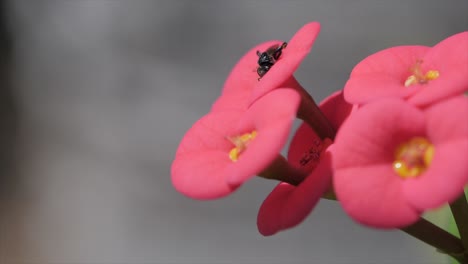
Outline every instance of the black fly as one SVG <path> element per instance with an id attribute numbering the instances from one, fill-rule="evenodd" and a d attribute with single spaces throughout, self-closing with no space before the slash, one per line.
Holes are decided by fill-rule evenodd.
<path id="1" fill-rule="evenodd" d="M 257 51 L 258 60 L 258 64 L 257 73 L 259 76 L 258 80 L 260 80 L 270 69 L 276 62 L 280 57 L 282 53 L 282 51 L 287 45 L 286 41 L 285 43 L 284 41 L 281 45 L 277 44 L 270 47 L 265 51 L 263 52 Z"/>

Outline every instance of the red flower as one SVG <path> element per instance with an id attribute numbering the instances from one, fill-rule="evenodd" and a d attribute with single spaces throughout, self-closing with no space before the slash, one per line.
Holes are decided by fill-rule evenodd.
<path id="1" fill-rule="evenodd" d="M 302 222 L 311 212 L 319 200 L 331 186 L 332 171 L 331 166 L 332 146 L 327 149 L 331 142 L 329 139 L 322 141 L 313 130 L 305 122 L 297 131 L 291 143 L 288 153 L 288 160 L 292 166 L 297 168 L 308 174 L 304 181 L 297 186 L 286 183 L 280 183 L 270 194 L 265 200 L 260 208 L 257 220 L 257 225 L 260 233 L 266 236 L 273 235 L 279 231 L 293 227 Z M 355 108 L 344 100 L 342 91 L 338 91 L 327 98 L 320 104 L 320 108 L 331 122 L 335 129 L 338 129 L 342 122 L 352 113 Z"/>
<path id="2" fill-rule="evenodd" d="M 354 104 L 364 104 L 379 98 L 392 97 L 402 98 L 417 106 L 425 106 L 453 96 L 459 95 L 468 90 L 468 31 L 451 36 L 431 48 L 423 46 L 400 46 L 387 49 L 371 55 L 355 66 L 344 89 L 346 100 Z"/>
<path id="3" fill-rule="evenodd" d="M 333 159 L 334 175 L 334 186 L 338 199 L 347 213 L 358 222 L 375 227 L 388 228 L 404 227 L 417 221 L 423 211 L 438 207 L 457 198 L 462 192 L 464 187 L 468 182 L 468 164 L 465 157 L 468 152 L 468 123 L 465 119 L 468 115 L 468 97 L 462 95 L 440 102 L 422 110 L 400 99 L 383 99 L 363 106 L 344 123 L 337 134 Z"/>
<path id="4" fill-rule="evenodd" d="M 245 111 L 233 110 L 229 111 L 211 112 L 196 122 L 183 138 L 177 151 L 171 170 L 173 184 L 178 191 L 192 198 L 199 199 L 213 199 L 228 195 L 245 181 L 267 169 L 277 158 L 288 137 L 300 100 L 299 94 L 290 89 L 277 89 L 260 100 Z"/>

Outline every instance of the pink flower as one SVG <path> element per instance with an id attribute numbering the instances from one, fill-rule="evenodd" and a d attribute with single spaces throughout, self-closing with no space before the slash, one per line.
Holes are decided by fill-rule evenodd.
<path id="1" fill-rule="evenodd" d="M 293 74 L 301 62 L 310 51 L 320 29 L 320 24 L 316 22 L 311 22 L 302 27 L 293 37 L 290 42 L 286 44 L 281 41 L 269 41 L 256 46 L 245 54 L 234 67 L 224 85 L 222 94 L 212 106 L 211 111 L 238 110 L 245 110 L 254 102 L 269 92 L 279 87 L 291 88 L 296 90 L 301 96 L 301 104 L 299 108 L 297 116 L 308 123 L 317 133 L 322 138 L 328 137 L 333 138 L 335 133 L 328 122 L 321 113 L 312 97 L 307 92 L 297 81 L 294 77 Z M 259 55 L 268 50 L 280 50 L 278 57 L 266 73 L 260 78 L 257 71 L 259 68 Z"/>
<path id="2" fill-rule="evenodd" d="M 468 164 L 465 159 L 468 152 L 468 123 L 465 119 L 468 115 L 468 97 L 462 95 L 434 104 L 423 110 L 397 98 L 383 99 L 363 106 L 344 123 L 337 134 L 333 159 L 335 192 L 345 211 L 358 222 L 371 226 L 385 228 L 397 228 L 409 225 L 417 221 L 423 211 L 435 208 L 451 202 L 459 196 L 468 182 Z"/>
<path id="3" fill-rule="evenodd" d="M 453 96 L 459 95 L 468 90 L 468 54 L 467 50 L 468 44 L 468 31 L 451 36 L 431 48 L 424 46 L 399 46 L 383 50 L 368 57 L 355 66 L 344 89 L 346 100 L 354 104 L 364 104 L 379 98 L 392 97 L 402 98 L 417 106 L 425 106 Z"/>
<path id="4" fill-rule="evenodd" d="M 245 181 L 267 169 L 277 158 L 286 141 L 298 108 L 300 97 L 293 89 L 278 89 L 261 99 L 245 111 L 234 110 L 219 112 L 211 112 L 196 122 L 183 138 L 177 151 L 171 170 L 173 184 L 178 191 L 192 198 L 199 199 L 212 199 L 226 196 L 232 192 Z"/>
<path id="5" fill-rule="evenodd" d="M 288 160 L 291 165 L 308 174 L 304 181 L 297 186 L 286 183 L 280 183 L 270 194 L 265 200 L 260 208 L 257 220 L 258 229 L 261 234 L 267 236 L 272 235 L 282 230 L 294 227 L 299 224 L 308 216 L 325 192 L 327 192 L 331 186 L 332 169 L 331 168 L 331 159 L 333 151 L 333 146 L 329 147 L 331 140 L 327 139 L 323 142 L 313 130 L 305 123 L 300 126 L 292 140 L 288 153 Z M 331 122 L 336 130 L 341 124 L 356 108 L 344 101 L 343 95 L 342 91 L 338 91 L 327 98 L 320 104 L 320 108 Z"/>

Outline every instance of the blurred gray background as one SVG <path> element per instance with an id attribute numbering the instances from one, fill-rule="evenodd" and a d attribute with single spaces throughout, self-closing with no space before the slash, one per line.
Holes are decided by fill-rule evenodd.
<path id="1" fill-rule="evenodd" d="M 322 30 L 313 49 L 296 73 L 296 78 L 319 101 L 334 91 L 342 88 L 352 67 L 367 55 L 391 46 L 407 44 L 433 45 L 451 35 L 468 29 L 468 0 L 423 0 L 287 1 L 93 0 L 73 0 L 37 1 L 13 0 L 2 1 L 0 111 L 0 263 L 113 264 L 121 263 L 198 264 L 413 263 L 444 263 L 446 258 L 429 247 L 399 231 L 381 231 L 364 228 L 350 220 L 335 202 L 323 201 L 308 219 L 296 228 L 265 239 L 256 231 L 256 215 L 260 204 L 276 183 L 255 178 L 228 198 L 207 202 L 193 201 L 173 191 L 170 180 L 170 166 L 179 141 L 190 125 L 207 112 L 217 96 L 231 68 L 244 53 L 258 43 L 273 39 L 288 40 L 305 22 L 316 21 L 322 22 Z M 443 215 L 437 221 L 444 223 Z"/>

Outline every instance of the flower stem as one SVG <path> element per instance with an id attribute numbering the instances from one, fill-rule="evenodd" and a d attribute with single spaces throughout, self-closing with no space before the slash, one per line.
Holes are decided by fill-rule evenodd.
<path id="1" fill-rule="evenodd" d="M 401 229 L 401 230 L 414 237 L 436 248 L 440 251 L 451 256 L 455 259 L 462 264 L 467 264 L 468 259 L 463 255 L 465 250 L 463 245 L 460 239 L 446 231 L 423 218 L 422 217 L 419 221 L 414 224 L 407 227 Z"/>
<path id="2" fill-rule="evenodd" d="M 336 134 L 335 130 L 330 122 L 322 112 L 316 103 L 311 95 L 299 84 L 295 78 L 291 78 L 286 83 L 287 87 L 293 87 L 300 94 L 301 98 L 301 103 L 298 110 L 297 117 L 305 122 L 312 128 L 313 128 L 317 135 L 323 140 L 327 138 L 334 140 Z"/>
<path id="3" fill-rule="evenodd" d="M 305 122 L 312 127 L 319 137 L 323 140 L 327 138 L 334 140 L 336 132 L 332 126 L 329 121 L 321 111 L 315 102 L 312 98 L 304 98 L 303 96 L 301 102 L 297 116 Z"/>
<path id="4" fill-rule="evenodd" d="M 462 192 L 462 195 L 450 205 L 450 207 L 458 229 L 462 243 L 465 249 L 465 253 L 464 257 L 468 260 L 468 204 L 467 199 L 465 193 Z"/>
<path id="5" fill-rule="evenodd" d="M 293 167 L 282 155 L 278 155 L 274 162 L 266 169 L 259 174 L 259 176 L 268 179 L 278 180 L 279 181 L 288 183 L 295 186 L 299 185 L 307 175 L 307 174 Z"/>

